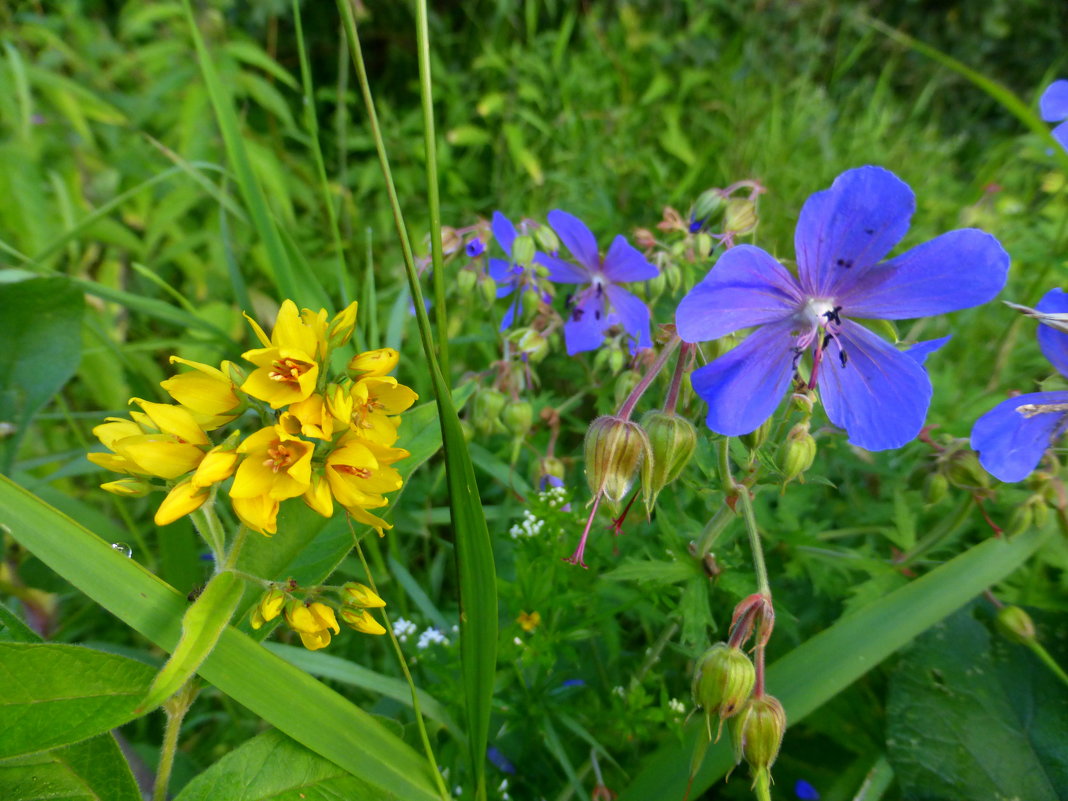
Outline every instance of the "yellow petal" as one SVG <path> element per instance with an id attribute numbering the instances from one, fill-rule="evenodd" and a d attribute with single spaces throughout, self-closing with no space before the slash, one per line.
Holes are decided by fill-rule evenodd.
<path id="1" fill-rule="evenodd" d="M 216 369 L 217 377 L 195 370 L 178 374 L 162 382 L 161 386 L 170 394 L 175 401 L 193 411 L 212 416 L 221 415 L 235 408 L 241 402 L 234 390 L 234 385 Z"/>
<path id="2" fill-rule="evenodd" d="M 299 632 L 302 643 L 308 650 L 318 650 L 328 646 L 331 640 L 331 634 L 327 631 L 321 631 L 312 633 Z"/>
<path id="3" fill-rule="evenodd" d="M 308 608 L 314 619 L 321 629 L 330 629 L 336 634 L 340 633 L 340 628 L 337 622 L 333 608 L 321 602 L 312 602 Z"/>
<path id="4" fill-rule="evenodd" d="M 364 609 L 347 606 L 343 606 L 340 612 L 342 620 L 346 625 L 360 632 L 375 635 L 385 634 L 386 630 L 373 616 Z"/>
<path id="5" fill-rule="evenodd" d="M 329 484 L 323 475 L 319 473 L 314 473 L 311 479 L 311 485 L 303 496 L 304 502 L 312 509 L 323 517 L 333 517 L 333 501 Z"/>
<path id="6" fill-rule="evenodd" d="M 161 432 L 173 435 L 183 442 L 198 445 L 210 445 L 210 440 L 195 420 L 188 410 L 179 405 L 155 403 L 132 397 L 131 402 L 137 403 Z"/>
<path id="7" fill-rule="evenodd" d="M 231 504 L 235 513 L 245 526 L 266 536 L 271 536 L 277 532 L 277 524 L 276 520 L 279 506 L 278 501 L 266 496 L 259 496 L 252 498 L 235 498 L 231 496 Z"/>
<path id="8" fill-rule="evenodd" d="M 204 451 L 194 445 L 178 442 L 175 437 L 163 434 L 145 434 L 126 438 L 114 444 L 116 452 L 136 465 L 140 471 L 164 478 L 176 478 L 196 468 L 204 456 Z"/>
<path id="9" fill-rule="evenodd" d="M 191 479 L 195 487 L 206 487 L 224 480 L 233 474 L 240 457 L 233 448 L 227 448 L 223 446 L 217 446 L 206 454 Z"/>
<path id="10" fill-rule="evenodd" d="M 170 524 L 202 506 L 211 493 L 204 489 L 194 486 L 190 480 L 186 480 L 174 486 L 164 500 L 155 514 L 154 521 L 158 527 Z"/>
<path id="11" fill-rule="evenodd" d="M 392 348 L 384 348 L 361 353 L 351 359 L 347 366 L 347 370 L 362 377 L 375 376 L 383 376 L 390 372 L 397 364 L 399 360 L 399 352 Z"/>
<path id="12" fill-rule="evenodd" d="M 359 582 L 348 582 L 343 585 L 342 589 L 347 597 L 346 602 L 355 606 L 364 608 L 378 608 L 386 606 L 386 602 L 369 587 Z"/>

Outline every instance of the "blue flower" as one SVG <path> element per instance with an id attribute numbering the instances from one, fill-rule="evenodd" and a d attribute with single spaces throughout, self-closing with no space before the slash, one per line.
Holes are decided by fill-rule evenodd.
<path id="1" fill-rule="evenodd" d="M 466 256 L 473 259 L 481 255 L 485 250 L 485 244 L 480 237 L 476 237 L 468 242 L 465 247 Z"/>
<path id="2" fill-rule="evenodd" d="M 795 795 L 801 801 L 819 801 L 820 795 L 813 785 L 802 779 L 798 779 L 795 784 Z"/>
<path id="3" fill-rule="evenodd" d="M 1056 80 L 1048 87 L 1040 98 L 1039 105 L 1040 115 L 1045 122 L 1059 122 L 1068 119 L 1068 80 Z M 1068 149 L 1068 122 L 1063 122 L 1050 132 L 1063 148 Z"/>
<path id="4" fill-rule="evenodd" d="M 509 257 L 507 261 L 491 257 L 488 262 L 488 274 L 497 283 L 496 297 L 501 298 L 514 294 L 500 326 L 501 331 L 510 327 L 519 311 L 524 292 L 530 289 L 537 291 L 545 302 L 549 302 L 552 298 L 538 287 L 538 277 L 533 264 L 520 264 L 513 262 L 511 258 L 513 246 L 518 233 L 512 222 L 499 211 L 495 211 L 492 216 L 491 227 L 494 237 L 500 246 Z"/>
<path id="5" fill-rule="evenodd" d="M 549 279 L 555 283 L 589 284 L 571 296 L 569 315 L 564 327 L 566 348 L 569 355 L 599 348 L 609 328 L 619 324 L 632 339 L 631 351 L 652 347 L 649 309 L 638 297 L 616 285 L 620 282 L 646 281 L 659 275 L 658 269 L 653 265 L 621 235 L 616 236 L 606 255 L 601 259 L 594 236 L 581 220 L 561 210 L 553 210 L 548 215 L 549 224 L 577 261 L 577 265 L 551 255 L 539 254 L 535 260 L 549 270 Z"/>
<path id="6" fill-rule="evenodd" d="M 1051 391 L 1019 395 L 1002 402 L 977 420 L 971 434 L 971 446 L 978 452 L 980 462 L 986 470 L 1001 481 L 1014 482 L 1023 480 L 1034 470 L 1053 441 L 1068 428 L 1068 391 Z M 1062 376 L 1068 377 L 1068 333 L 1043 325 L 1038 328 L 1037 335 L 1041 351 Z M 1036 311 L 1051 314 L 1068 314 L 1068 295 L 1058 288 L 1049 291 L 1035 307 Z"/>
<path id="7" fill-rule="evenodd" d="M 905 319 L 943 313 L 978 305 L 996 296 L 1006 279 L 1010 258 L 994 237 L 976 229 L 953 230 L 884 262 L 879 262 L 905 235 L 916 201 L 908 186 L 886 169 L 870 166 L 843 172 L 829 189 L 813 194 L 803 206 L 795 233 L 796 276 L 762 249 L 744 244 L 726 251 L 712 271 L 681 301 L 676 314 L 678 333 L 687 342 L 714 340 L 743 328 L 756 328 L 740 345 L 692 374 L 692 387 L 708 404 L 707 424 L 713 431 L 732 436 L 752 432 L 775 411 L 806 350 L 814 353 L 808 387 L 818 386 L 829 420 L 847 431 L 851 443 L 871 451 L 899 447 L 913 439 L 922 427 L 933 389 L 922 362 L 933 346 L 928 344 L 911 354 L 902 352 L 850 318 Z"/>

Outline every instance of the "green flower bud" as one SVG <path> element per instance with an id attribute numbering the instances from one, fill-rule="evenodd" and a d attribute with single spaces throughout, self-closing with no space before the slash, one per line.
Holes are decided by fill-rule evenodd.
<path id="1" fill-rule="evenodd" d="M 711 222 L 723 212 L 726 201 L 718 188 L 710 188 L 701 193 L 694 204 L 691 215 L 694 220 L 703 221 L 707 224 Z"/>
<path id="2" fill-rule="evenodd" d="M 962 448 L 950 454 L 945 471 L 948 482 L 955 487 L 969 490 L 989 488 L 990 483 L 989 474 L 982 468 L 974 451 Z"/>
<path id="3" fill-rule="evenodd" d="M 592 493 L 603 495 L 613 507 L 619 503 L 629 490 L 643 459 L 651 459 L 650 443 L 646 434 L 637 423 L 612 416 L 602 416 L 593 421 L 587 432 L 585 440 L 585 452 L 586 474 Z"/>
<path id="4" fill-rule="evenodd" d="M 609 366 L 612 373 L 619 373 L 624 366 L 627 358 L 623 351 L 617 348 L 610 351 L 609 358 Z"/>
<path id="5" fill-rule="evenodd" d="M 995 623 L 1000 633 L 1010 641 L 1021 644 L 1027 644 L 1034 641 L 1036 637 L 1036 631 L 1033 621 L 1027 612 L 1020 607 L 1009 605 L 999 609 L 995 619 Z"/>
<path id="6" fill-rule="evenodd" d="M 474 402 L 474 412 L 475 426 L 482 432 L 488 434 L 501 430 L 500 415 L 508 400 L 505 394 L 495 389 L 484 389 L 476 395 Z"/>
<path id="7" fill-rule="evenodd" d="M 779 448 L 777 461 L 786 481 L 791 481 L 800 476 L 811 467 L 815 457 L 817 448 L 815 440 L 810 433 L 808 423 L 798 423 L 791 430 Z"/>
<path id="8" fill-rule="evenodd" d="M 528 290 L 522 293 L 521 302 L 523 310 L 527 315 L 531 315 L 537 311 L 541 303 L 538 291 Z"/>
<path id="9" fill-rule="evenodd" d="M 1033 508 L 1029 502 L 1021 505 L 1016 506 L 1012 513 L 1006 526 L 1006 535 L 1009 537 L 1014 537 L 1023 533 L 1030 529 L 1033 523 Z"/>
<path id="10" fill-rule="evenodd" d="M 522 329 L 522 332 L 516 340 L 516 345 L 519 351 L 525 355 L 529 361 L 536 364 L 543 360 L 549 350 L 549 344 L 547 339 L 539 332 L 532 328 Z"/>
<path id="11" fill-rule="evenodd" d="M 739 438 L 744 445 L 751 451 L 757 450 L 766 442 L 772 427 L 772 418 L 769 418 L 752 432 L 740 436 Z"/>
<path id="12" fill-rule="evenodd" d="M 703 232 L 697 234 L 694 238 L 694 254 L 695 260 L 699 262 L 704 261 L 708 258 L 712 251 L 713 247 L 713 242 L 712 237 L 708 234 Z"/>
<path id="13" fill-rule="evenodd" d="M 501 419 L 505 429 L 517 437 L 524 437 L 532 426 L 534 416 L 533 405 L 527 401 L 512 401 L 505 406 L 501 414 Z"/>
<path id="14" fill-rule="evenodd" d="M 478 277 L 478 288 L 482 295 L 484 302 L 488 305 L 495 303 L 497 287 L 495 282 L 489 275 L 483 275 Z"/>
<path id="15" fill-rule="evenodd" d="M 743 234 L 751 231 L 756 227 L 758 220 L 755 204 L 751 200 L 739 198 L 733 198 L 727 202 L 725 211 L 724 226 L 726 231 L 738 234 Z"/>
<path id="16" fill-rule="evenodd" d="M 138 478 L 123 478 L 100 485 L 102 489 L 112 494 L 125 497 L 143 497 L 149 494 L 153 488 L 151 483 L 144 479 Z"/>
<path id="17" fill-rule="evenodd" d="M 676 414 L 658 410 L 652 410 L 644 415 L 640 423 L 647 435 L 650 443 L 652 458 L 643 461 L 641 469 L 643 497 L 646 508 L 651 511 L 659 493 L 666 485 L 675 481 L 692 458 L 697 442 L 697 431 L 692 423 Z"/>
<path id="18" fill-rule="evenodd" d="M 755 684 L 755 667 L 749 658 L 741 649 L 731 647 L 721 641 L 708 649 L 699 661 L 692 682 L 692 692 L 694 703 L 703 709 L 708 716 L 716 715 L 723 719 L 732 717 L 743 707 Z"/>
<path id="19" fill-rule="evenodd" d="M 681 270 L 678 265 L 673 262 L 670 262 L 663 267 L 662 272 L 667 282 L 669 289 L 674 292 L 679 290 L 682 285 L 684 278 Z"/>
<path id="20" fill-rule="evenodd" d="M 521 235 L 516 237 L 513 243 L 511 254 L 513 263 L 520 265 L 526 265 L 532 263 L 535 253 L 535 243 L 533 238 L 529 235 Z"/>
<path id="21" fill-rule="evenodd" d="M 534 238 L 537 245 L 544 251 L 548 253 L 555 253 L 560 250 L 560 242 L 557 236 L 550 226 L 546 225 L 539 225 L 534 232 Z"/>
<path id="22" fill-rule="evenodd" d="M 614 388 L 614 403 L 617 408 L 621 406 L 634 388 L 638 384 L 642 377 L 640 373 L 634 370 L 628 370 L 621 373 L 616 380 Z"/>
<path id="23" fill-rule="evenodd" d="M 938 471 L 928 474 L 924 484 L 924 500 L 926 504 L 931 505 L 939 503 L 947 494 L 949 485 L 947 478 L 942 472 Z"/>
<path id="24" fill-rule="evenodd" d="M 538 460 L 537 467 L 536 483 L 540 484 L 542 477 L 551 476 L 561 481 L 565 480 L 566 470 L 564 463 L 558 458 L 554 456 L 548 456 Z"/>
<path id="25" fill-rule="evenodd" d="M 768 695 L 750 698 L 730 725 L 735 754 L 736 762 L 740 762 L 743 757 L 749 765 L 754 776 L 769 770 L 777 758 L 786 727 L 786 717 L 782 705 L 775 697 Z"/>
<path id="26" fill-rule="evenodd" d="M 1033 525 L 1037 528 L 1043 528 L 1049 520 L 1049 506 L 1042 497 L 1035 497 L 1030 501 L 1033 511 Z"/>
<path id="27" fill-rule="evenodd" d="M 461 294 L 468 295 L 473 291 L 478 281 L 478 275 L 474 270 L 468 269 L 461 269 L 457 274 L 457 286 Z"/>

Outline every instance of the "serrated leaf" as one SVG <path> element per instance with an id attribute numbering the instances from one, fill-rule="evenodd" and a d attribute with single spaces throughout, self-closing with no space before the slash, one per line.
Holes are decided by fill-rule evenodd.
<path id="1" fill-rule="evenodd" d="M 151 667 L 135 660 L 78 646 L 42 643 L 12 643 L 0 643 L 0 754 L 0 758 L 24 755 L 71 744 L 110 730 L 135 718 L 135 708 L 147 689 L 154 673 Z"/>
<path id="2" fill-rule="evenodd" d="M 618 567 L 601 575 L 601 579 L 615 581 L 634 581 L 640 584 L 647 582 L 664 585 L 677 583 L 692 578 L 700 574 L 696 567 L 696 562 L 652 560 L 639 560 L 631 559 L 626 561 Z"/>
<path id="3" fill-rule="evenodd" d="M 105 733 L 76 744 L 25 757 L 0 762 L 0 788 L 3 792 L 4 801 L 142 801 L 142 795 L 127 763 L 112 734 Z"/>
<path id="4" fill-rule="evenodd" d="M 268 731 L 255 737 L 224 757 L 186 785 L 175 801 L 313 801 L 337 801 L 341 799 L 358 799 L 362 801 L 384 801 L 398 798 L 394 793 L 372 786 L 277 731 Z"/>
<path id="5" fill-rule="evenodd" d="M 181 637 L 170 658 L 156 677 L 139 709 L 149 710 L 158 706 L 175 693 L 191 678 L 213 649 L 231 619 L 242 596 L 244 588 L 243 581 L 231 571 L 224 571 L 214 575 L 183 616 Z"/>

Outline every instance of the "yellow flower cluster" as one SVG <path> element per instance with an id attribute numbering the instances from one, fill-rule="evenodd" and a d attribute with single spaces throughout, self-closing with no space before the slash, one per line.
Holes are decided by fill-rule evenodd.
<path id="1" fill-rule="evenodd" d="M 220 483 L 234 477 L 228 492 L 235 515 L 249 528 L 268 536 L 276 533 L 279 502 L 299 497 L 320 515 L 331 517 L 336 503 L 358 521 L 382 531 L 390 525 L 369 511 L 389 504 L 384 494 L 401 488 L 402 478 L 392 465 L 410 454 L 396 445 L 400 415 L 418 399 L 417 394 L 388 374 L 398 363 L 399 353 L 388 348 L 360 353 L 350 360 L 342 377 L 327 379 L 331 353 L 350 339 L 356 321 L 356 303 L 329 319 L 326 311 L 300 310 L 288 299 L 281 306 L 270 338 L 251 317 L 249 321 L 262 346 L 242 354 L 255 367 L 250 373 L 226 360 L 218 368 L 174 357 L 170 360 L 193 368 L 161 383 L 176 403 L 164 404 L 132 398 L 141 410 L 131 412 L 131 419 L 110 418 L 93 431 L 110 452 L 88 454 L 91 462 L 131 477 L 102 485 L 119 495 L 143 495 L 153 489 L 152 478 L 165 479 L 170 490 L 155 515 L 156 525 L 165 525 L 201 507 Z M 236 430 L 217 443 L 208 435 L 239 419 L 255 418 L 251 413 L 259 412 L 260 428 L 245 438 Z"/>
<path id="2" fill-rule="evenodd" d="M 287 625 L 298 633 L 305 647 L 311 650 L 317 650 L 327 646 L 331 640 L 331 633 L 338 634 L 340 629 L 334 607 L 317 600 L 300 600 L 292 596 L 298 588 L 291 580 L 283 585 L 272 585 L 251 612 L 251 625 L 255 630 L 282 614 Z M 386 629 L 366 610 L 385 607 L 386 603 L 371 588 L 356 582 L 349 582 L 334 590 L 339 591 L 342 601 L 339 612 L 342 621 L 351 628 L 364 633 L 377 635 L 384 634 Z"/>

